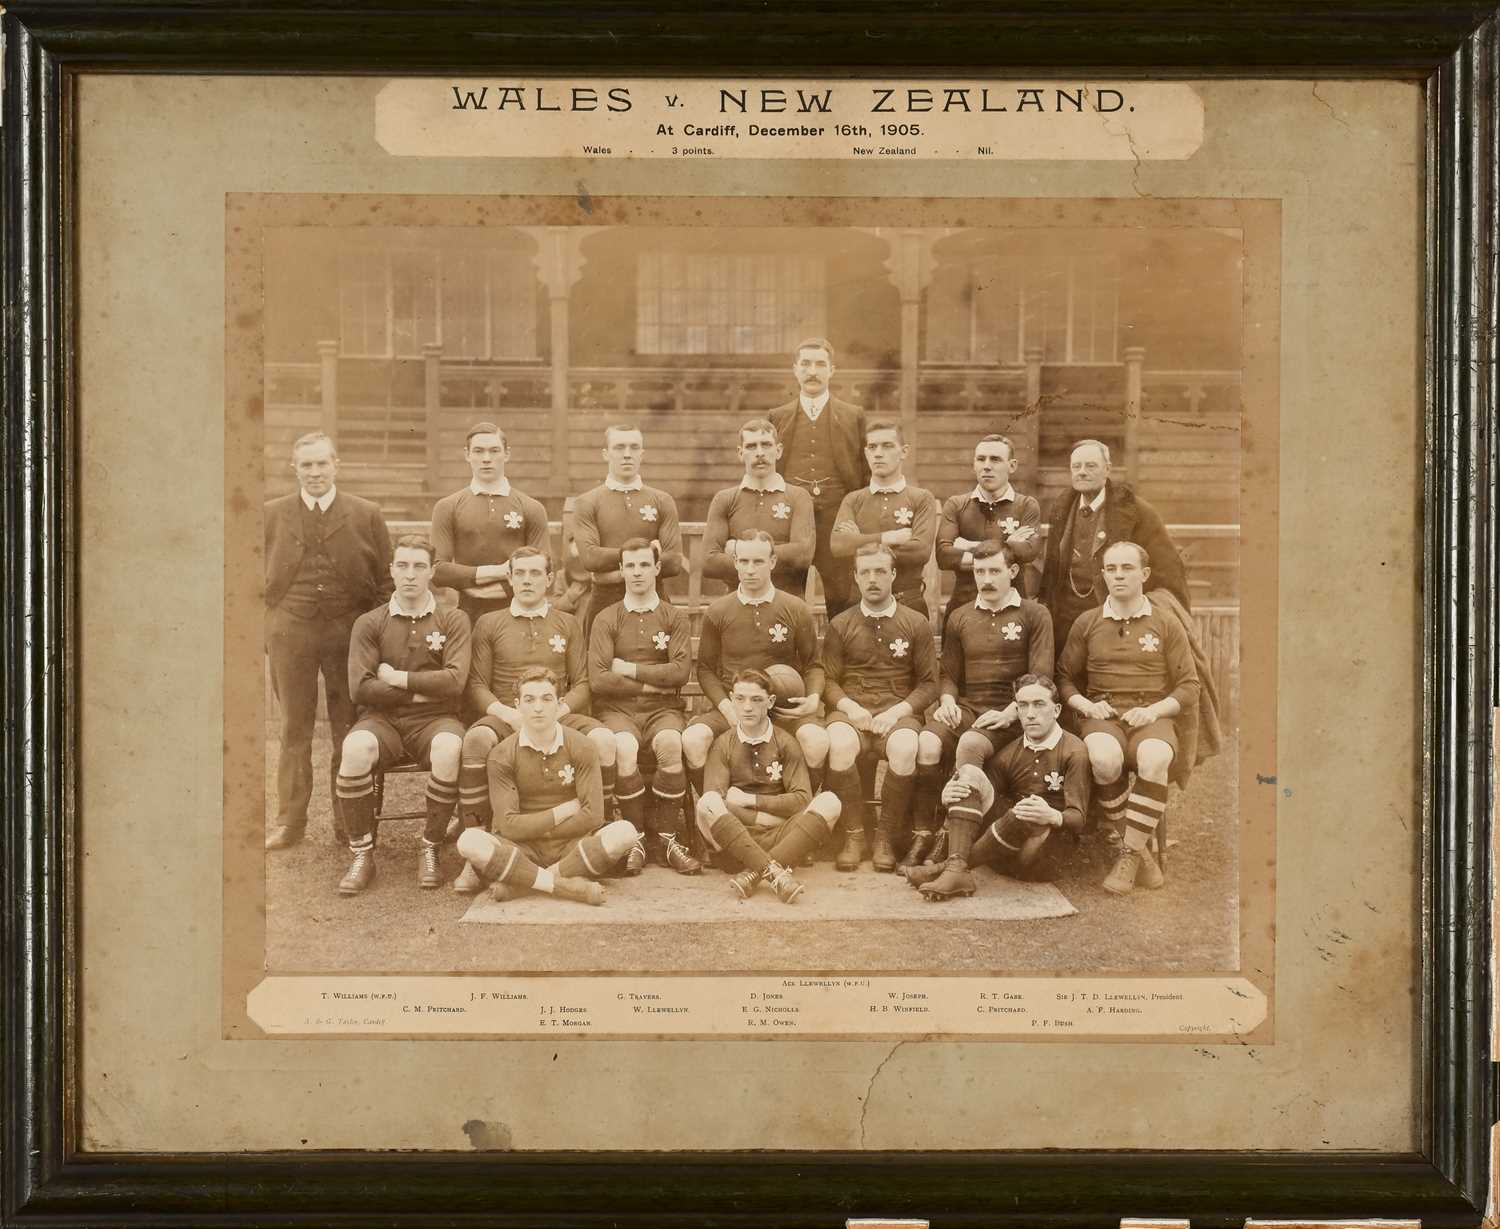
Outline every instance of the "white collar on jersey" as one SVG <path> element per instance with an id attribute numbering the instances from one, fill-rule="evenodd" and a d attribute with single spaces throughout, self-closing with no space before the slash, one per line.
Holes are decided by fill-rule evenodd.
<path id="1" fill-rule="evenodd" d="M 1063 732 L 1061 725 L 1055 723 L 1051 734 L 1045 739 L 1038 743 L 1034 743 L 1023 735 L 1023 744 L 1027 749 L 1035 751 L 1054 749 L 1060 743 Z"/>
<path id="2" fill-rule="evenodd" d="M 645 599 L 637 599 L 628 591 L 623 595 L 622 604 L 626 610 L 638 613 L 649 613 L 654 611 L 659 607 L 661 599 L 658 593 L 653 590 Z"/>
<path id="3" fill-rule="evenodd" d="M 990 505 L 1011 501 L 1016 497 L 1012 484 L 1007 483 L 1006 487 L 992 499 L 977 485 L 971 493 L 971 498 L 976 501 Z"/>
<path id="4" fill-rule="evenodd" d="M 416 613 L 409 613 L 401 608 L 398 597 L 393 594 L 389 604 L 389 611 L 391 615 L 414 619 L 419 619 L 435 612 L 436 608 L 436 598 L 429 589 L 425 604 Z"/>
<path id="5" fill-rule="evenodd" d="M 870 494 L 891 493 L 901 493 L 905 491 L 908 484 L 904 473 L 895 484 L 882 484 L 872 478 L 869 487 Z"/>
<path id="6" fill-rule="evenodd" d="M 508 478 L 502 478 L 492 489 L 481 486 L 477 479 L 472 480 L 468 488 L 474 495 L 491 495 L 507 497 L 511 494 L 512 488 Z"/>
<path id="7" fill-rule="evenodd" d="M 986 606 L 981 599 L 976 597 L 974 604 L 977 609 L 993 612 L 998 612 L 1010 608 L 1019 608 L 1022 603 L 1021 594 L 1013 586 L 1007 593 L 1006 597 L 995 607 Z"/>
<path id="8" fill-rule="evenodd" d="M 889 617 L 895 614 L 899 606 L 893 594 L 884 608 L 878 610 L 871 608 L 862 598 L 860 602 L 860 611 L 868 617 L 881 618 Z"/>
<path id="9" fill-rule="evenodd" d="M 751 746 L 765 744 L 771 740 L 773 727 L 768 717 L 764 732 L 758 736 L 748 736 L 744 731 L 742 726 L 737 723 L 735 728 L 738 737 L 742 744 Z"/>
<path id="10" fill-rule="evenodd" d="M 509 606 L 509 612 L 513 617 L 522 618 L 545 618 L 550 612 L 550 601 L 544 601 L 539 608 L 530 610 L 524 609 L 518 605 L 517 601 L 513 598 Z"/>
<path id="11" fill-rule="evenodd" d="M 643 479 L 638 475 L 631 483 L 623 483 L 610 476 L 606 476 L 604 484 L 607 489 L 619 492 L 634 492 L 642 490 L 644 486 Z"/>
<path id="12" fill-rule="evenodd" d="M 787 491 L 787 482 L 781 474 L 773 471 L 769 478 L 765 481 L 764 485 L 758 486 L 752 483 L 748 475 L 744 476 L 739 485 L 740 489 L 755 492 L 759 491 L 780 493 Z"/>
<path id="13" fill-rule="evenodd" d="M 766 594 L 759 598 L 750 598 L 740 586 L 736 590 L 736 595 L 741 604 L 748 606 L 764 604 L 772 602 L 778 593 L 773 585 L 767 588 Z"/>
<path id="14" fill-rule="evenodd" d="M 1120 608 L 1113 597 L 1108 598 L 1104 603 L 1102 613 L 1104 618 L 1121 621 L 1127 621 L 1137 618 L 1148 617 L 1154 612 L 1148 597 L 1143 593 L 1133 609 L 1127 611 Z"/>
<path id="15" fill-rule="evenodd" d="M 554 727 L 554 735 L 550 745 L 543 746 L 534 741 L 527 728 L 523 725 L 518 734 L 519 744 L 545 755 L 555 754 L 562 747 L 564 740 L 563 727 L 559 724 Z"/>

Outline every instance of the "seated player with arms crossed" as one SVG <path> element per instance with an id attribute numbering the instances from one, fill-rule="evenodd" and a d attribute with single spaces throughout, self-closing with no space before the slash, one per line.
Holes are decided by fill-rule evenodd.
<path id="1" fill-rule="evenodd" d="M 489 827 L 491 816 L 486 761 L 493 748 L 520 729 L 523 717 L 516 701 L 518 681 L 526 670 L 538 666 L 553 670 L 565 690 L 559 699 L 559 720 L 567 727 L 591 738 L 599 764 L 607 809 L 615 791 L 615 741 L 610 731 L 587 713 L 590 703 L 585 640 L 577 617 L 555 607 L 548 599 L 552 576 L 551 558 L 540 550 L 525 546 L 517 548 L 510 557 L 511 602 L 504 608 L 482 616 L 474 630 L 467 694 L 469 708 L 480 715 L 464 734 L 459 781 L 460 814 L 466 827 Z M 461 893 L 476 893 L 482 886 L 467 865 L 452 886 Z"/>
<path id="2" fill-rule="evenodd" d="M 882 544 L 888 547 L 895 565 L 894 592 L 898 602 L 926 616 L 924 570 L 933 553 L 937 527 L 936 499 L 928 491 L 909 484 L 902 470 L 911 447 L 904 441 L 899 420 L 872 420 L 866 427 L 864 451 L 871 475 L 869 486 L 846 494 L 839 509 L 830 541 L 834 557 L 855 556 L 863 545 Z"/>
<path id="3" fill-rule="evenodd" d="M 952 758 L 957 766 L 979 766 L 1019 735 L 1013 681 L 1022 674 L 1052 675 L 1054 643 L 1049 612 L 1039 603 L 1023 598 L 1013 583 L 1019 567 L 1009 545 L 987 540 L 973 547 L 972 574 L 978 596 L 952 611 L 943 636 L 941 698 L 929 713 L 919 740 L 913 811 L 913 840 L 901 864 L 908 867 L 921 863 L 934 844 L 936 808 L 944 777 L 944 762 Z"/>
<path id="4" fill-rule="evenodd" d="M 373 773 L 379 765 L 396 763 L 407 757 L 431 768 L 426 793 L 426 819 L 419 856 L 418 881 L 422 888 L 436 888 L 440 882 L 438 853 L 457 802 L 459 759 L 465 729 L 459 715 L 463 687 L 470 668 L 470 625 L 461 610 L 440 610 L 431 591 L 435 552 L 430 542 L 416 535 L 403 535 L 396 540 L 390 571 L 396 588 L 390 602 L 359 616 L 352 629 L 349 656 L 349 689 L 360 715 L 343 742 L 336 787 L 354 861 L 338 885 L 339 894 L 354 895 L 364 891 L 375 878 Z"/>
<path id="5" fill-rule="evenodd" d="M 771 681 L 758 669 L 741 669 L 733 676 L 731 699 L 736 718 L 734 726 L 715 740 L 705 770 L 705 791 L 697 805 L 697 823 L 711 847 L 726 852 L 745 869 L 731 878 L 731 887 L 743 900 L 752 895 L 761 881 L 768 882 L 782 901 L 791 904 L 805 889 L 790 869 L 828 838 L 840 814 L 840 799 L 829 791 L 810 799 L 811 788 L 797 739 L 771 721 Z"/>
<path id="6" fill-rule="evenodd" d="M 789 485 L 776 467 L 784 452 L 775 427 L 766 419 L 753 419 L 740 427 L 738 451 L 745 473 L 738 486 L 719 491 L 712 499 L 705 522 L 702 573 L 705 578 L 738 583 L 734 556 L 739 540 L 755 529 L 767 532 L 773 540 L 776 558 L 772 581 L 777 589 L 802 599 L 806 591 L 807 573 L 815 552 L 815 522 L 813 498 L 804 487 Z"/>
<path id="7" fill-rule="evenodd" d="M 1085 612 L 1074 622 L 1057 665 L 1063 700 L 1080 718 L 1078 727 L 1090 759 L 1096 796 L 1106 818 L 1117 824 L 1124 819 L 1124 848 L 1102 887 L 1115 894 L 1127 894 L 1138 882 L 1151 889 L 1163 885 L 1163 872 L 1149 848 L 1166 811 L 1169 775 L 1179 747 L 1175 718 L 1198 700 L 1199 680 L 1186 634 L 1176 619 L 1154 608 L 1143 588 L 1151 572 L 1144 548 L 1124 540 L 1108 546 L 1102 554 L 1102 576 L 1110 594 L 1102 607 Z M 1133 768 L 1137 777 L 1132 789 L 1127 770 Z"/>
<path id="8" fill-rule="evenodd" d="M 736 543 L 735 565 L 740 582 L 736 591 L 714 600 L 704 613 L 698 650 L 697 677 L 704 695 L 716 708 L 693 718 L 682 735 L 688 775 L 697 794 L 703 793 L 703 769 L 714 740 L 733 726 L 737 717 L 728 692 L 737 671 L 747 668 L 762 670 L 774 665 L 788 665 L 803 677 L 804 698 L 779 704 L 772 714 L 773 722 L 796 737 L 810 771 L 820 771 L 828 754 L 828 736 L 818 715 L 824 685 L 812 612 L 802 599 L 776 589 L 771 580 L 776 561 L 774 542 L 766 532 L 754 529 Z"/>
<path id="9" fill-rule="evenodd" d="M 843 802 L 844 844 L 835 860 L 838 870 L 857 870 L 865 853 L 865 805 L 857 758 L 865 751 L 876 751 L 888 761 L 872 858 L 877 871 L 892 871 L 896 864 L 895 841 L 910 809 L 921 725 L 918 717 L 938 695 L 937 659 L 928 617 L 898 603 L 891 593 L 896 569 L 891 548 L 879 542 L 860 546 L 855 558 L 855 582 L 861 601 L 835 618 L 829 625 L 822 647 L 826 695 L 830 704 L 828 785 Z"/>
<path id="10" fill-rule="evenodd" d="M 1017 465 L 1012 442 L 1003 435 L 986 435 L 976 444 L 972 461 L 977 484 L 972 491 L 948 498 L 942 505 L 936 543 L 936 557 L 939 568 L 955 573 L 954 587 L 944 613 L 944 626 L 952 613 L 975 598 L 976 586 L 972 570 L 975 548 L 988 541 L 1006 544 L 1010 560 L 1022 569 L 1036 558 L 1042 548 L 1040 503 L 1033 497 L 1017 493 L 1010 482 Z M 1027 591 L 1018 571 L 1016 588 Z"/>
<path id="11" fill-rule="evenodd" d="M 620 567 L 625 583 L 625 598 L 599 613 L 590 636 L 589 679 L 596 715 L 613 737 L 616 757 L 616 795 L 622 816 L 640 832 L 659 862 L 682 874 L 697 874 L 702 867 L 681 842 L 682 802 L 686 787 L 682 757 L 683 704 L 680 691 L 691 673 L 691 638 L 688 617 L 656 592 L 660 565 L 658 547 L 642 537 L 621 544 Z M 650 808 L 637 762 L 642 741 L 650 744 L 657 764 L 652 784 L 655 806 Z"/>
<path id="12" fill-rule="evenodd" d="M 640 836 L 627 821 L 606 822 L 598 765 L 588 737 L 559 723 L 558 679 L 544 666 L 524 669 L 518 683 L 518 705 L 522 718 L 520 730 L 500 743 L 486 763 L 496 833 L 470 827 L 459 836 L 458 849 L 481 882 L 496 884 L 495 899 L 504 900 L 529 890 L 602 906 L 605 892 L 597 880 L 628 855 Z"/>
<path id="13" fill-rule="evenodd" d="M 1059 838 L 1064 831 L 1076 837 L 1084 828 L 1089 797 L 1090 764 L 1083 742 L 1057 724 L 1062 709 L 1057 686 L 1049 677 L 1028 673 L 1015 680 L 1015 703 L 1022 734 L 989 760 L 986 770 L 966 764 L 943 789 L 942 799 L 948 806 L 949 855 L 945 861 L 907 868 L 906 876 L 930 901 L 972 895 L 976 886 L 970 867 L 988 864 L 1011 878 L 1045 882 L 1057 878 L 1072 843 Z M 975 840 L 985 819 L 997 809 L 1001 812 Z"/>

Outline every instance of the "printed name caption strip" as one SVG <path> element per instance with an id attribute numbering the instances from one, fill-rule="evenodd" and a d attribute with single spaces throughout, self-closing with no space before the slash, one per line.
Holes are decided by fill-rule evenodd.
<path id="1" fill-rule="evenodd" d="M 736 85 L 698 81 L 530 79 L 510 80 L 401 79 L 383 85 L 376 98 L 376 139 L 388 154 L 413 157 L 764 158 L 914 158 L 1027 160 L 1069 158 L 1103 161 L 1180 160 L 1193 156 L 1204 140 L 1204 106 L 1196 90 L 1187 84 L 1135 82 L 848 82 L 809 88 L 806 82 L 783 81 Z"/>
<path id="2" fill-rule="evenodd" d="M 1107 1036 L 1203 1043 L 1234 1040 L 1250 1033 L 1267 1017 L 1266 996 L 1243 978 L 1037 978 L 765 975 L 736 976 L 504 976 L 380 977 L 270 976 L 257 985 L 248 998 L 249 1016 L 270 1036 L 366 1035 L 371 1036 L 631 1036 L 648 1035 L 749 1036 L 770 1035 L 833 1036 L 850 1034 L 852 1018 L 861 1022 L 860 1036 L 918 1036 L 940 1034 L 1063 1040 Z"/>

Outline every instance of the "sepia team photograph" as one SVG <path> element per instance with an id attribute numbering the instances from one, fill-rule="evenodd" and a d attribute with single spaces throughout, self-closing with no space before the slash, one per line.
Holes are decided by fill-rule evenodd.
<path id="1" fill-rule="evenodd" d="M 421 973 L 846 971 L 975 974 L 1195 974 L 1238 969 L 1243 917 L 1240 716 L 1246 256 L 1243 235 L 1227 226 L 1116 224 L 1105 207 L 1086 224 L 853 225 L 635 219 L 611 224 L 275 226 L 264 251 L 265 966 L 269 972 Z"/>

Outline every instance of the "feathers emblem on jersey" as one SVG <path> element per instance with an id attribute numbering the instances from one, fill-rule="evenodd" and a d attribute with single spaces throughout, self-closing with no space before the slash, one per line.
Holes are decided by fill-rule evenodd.
<path id="1" fill-rule="evenodd" d="M 655 522 L 658 517 L 658 511 L 656 507 L 648 504 L 641 507 L 640 511 L 640 515 L 642 519 L 648 522 Z"/>
<path id="2" fill-rule="evenodd" d="M 559 779 L 563 784 L 567 785 L 573 782 L 575 775 L 575 770 L 573 765 L 570 763 L 564 765 L 559 771 Z"/>
<path id="3" fill-rule="evenodd" d="M 653 635 L 653 643 L 658 651 L 664 652 L 668 649 L 670 641 L 670 635 L 664 630 L 660 630 Z"/>
<path id="4" fill-rule="evenodd" d="M 790 631 L 784 624 L 778 623 L 770 626 L 769 633 L 773 642 L 780 643 L 785 642 Z"/>
<path id="5" fill-rule="evenodd" d="M 425 639 L 431 650 L 435 652 L 440 651 L 447 638 L 447 637 L 441 630 L 433 630 L 426 635 Z"/>
<path id="6" fill-rule="evenodd" d="M 506 514 L 504 518 L 505 524 L 512 529 L 520 529 L 523 523 L 523 516 L 519 511 L 513 510 Z"/>
<path id="7" fill-rule="evenodd" d="M 567 645 L 566 639 L 560 634 L 554 634 L 550 639 L 548 643 L 553 652 L 560 655 L 565 652 Z"/>
<path id="8" fill-rule="evenodd" d="M 894 514 L 897 523 L 902 526 L 910 526 L 912 522 L 914 514 L 913 509 L 909 507 L 903 507 L 896 510 Z"/>
<path id="9" fill-rule="evenodd" d="M 789 519 L 791 512 L 791 508 L 789 504 L 785 502 L 777 502 L 772 509 L 772 514 L 775 519 Z"/>
<path id="10" fill-rule="evenodd" d="M 1161 640 L 1158 636 L 1151 632 L 1147 632 L 1139 638 L 1139 643 L 1143 651 L 1150 653 L 1154 653 L 1159 651 L 1161 646 Z"/>
<path id="11" fill-rule="evenodd" d="M 1007 517 L 1000 523 L 1000 527 L 1008 537 L 1016 533 L 1020 527 L 1020 522 L 1013 517 Z"/>
<path id="12" fill-rule="evenodd" d="M 898 658 L 905 657 L 910 647 L 909 642 L 903 638 L 899 638 L 889 644 L 889 648 L 893 656 Z"/>
<path id="13" fill-rule="evenodd" d="M 1058 791 L 1062 789 L 1064 784 L 1064 777 L 1059 771 L 1053 771 L 1048 773 L 1044 779 L 1047 788 L 1052 791 Z"/>
<path id="14" fill-rule="evenodd" d="M 1022 628 L 1020 624 L 1016 622 L 1007 622 L 1001 629 L 1003 638 L 1010 641 L 1020 640 L 1022 632 Z"/>
<path id="15" fill-rule="evenodd" d="M 775 782 L 780 782 L 783 775 L 783 769 L 780 762 L 772 762 L 767 769 L 767 775 L 770 781 Z"/>

